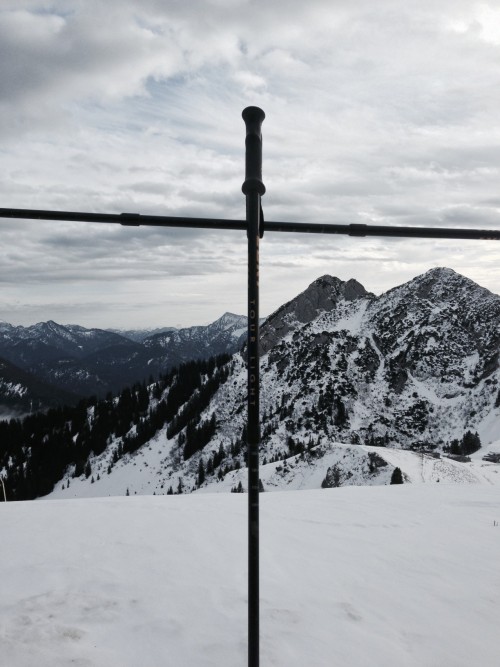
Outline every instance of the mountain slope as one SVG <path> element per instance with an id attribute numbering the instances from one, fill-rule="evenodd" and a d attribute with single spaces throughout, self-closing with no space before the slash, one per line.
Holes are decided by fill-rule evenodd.
<path id="1" fill-rule="evenodd" d="M 28 413 L 37 410 L 45 410 L 50 407 L 64 403 L 71 405 L 78 401 L 80 397 L 43 382 L 36 377 L 12 364 L 8 361 L 0 357 L 0 405 L 2 406 L 3 418 L 8 414 L 15 416 Z"/>

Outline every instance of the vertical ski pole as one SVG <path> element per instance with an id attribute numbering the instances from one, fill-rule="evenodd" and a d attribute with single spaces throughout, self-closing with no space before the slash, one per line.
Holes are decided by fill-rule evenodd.
<path id="1" fill-rule="evenodd" d="M 242 114 L 246 127 L 246 166 L 245 179 L 242 189 L 246 197 L 246 212 L 248 247 L 248 338 L 247 347 L 248 393 L 247 441 L 248 463 L 248 667 L 259 667 L 259 454 L 260 432 L 259 397 L 259 240 L 262 235 L 261 204 L 261 197 L 265 192 L 265 187 L 262 181 L 262 144 L 261 125 L 265 117 L 264 111 L 257 107 L 247 107 Z"/>

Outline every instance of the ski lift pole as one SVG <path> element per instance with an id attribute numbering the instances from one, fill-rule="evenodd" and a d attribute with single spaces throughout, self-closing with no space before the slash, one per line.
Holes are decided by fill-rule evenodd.
<path id="1" fill-rule="evenodd" d="M 248 667 L 259 667 L 259 455 L 260 433 L 259 392 L 259 241 L 263 234 L 263 219 L 261 207 L 261 197 L 265 192 L 265 187 L 262 181 L 262 144 L 261 125 L 265 117 L 264 111 L 257 107 L 248 107 L 241 113 L 246 126 L 246 141 L 245 179 L 242 189 L 246 197 L 246 211 L 248 250 L 248 327 L 247 350 L 248 392 L 247 440 L 248 474 Z"/>

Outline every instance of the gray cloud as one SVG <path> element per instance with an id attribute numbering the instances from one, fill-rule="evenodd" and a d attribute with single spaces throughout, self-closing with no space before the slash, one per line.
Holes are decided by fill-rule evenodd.
<path id="1" fill-rule="evenodd" d="M 374 4 L 368 0 L 289 2 L 286 9 L 276 0 L 258 6 L 247 0 L 141 1 L 21 0 L 0 11 L 0 168 L 0 206 L 211 217 L 244 218 L 244 129 L 240 110 L 250 103 L 264 107 L 264 180 L 268 190 L 263 200 L 266 219 L 331 222 L 499 228 L 500 88 L 497 79 L 500 44 L 500 13 L 495 4 L 445 0 L 437 4 L 424 0 L 415 6 L 391 0 Z M 186 323 L 214 319 L 225 309 L 245 308 L 245 234 L 2 220 L 0 320 L 8 304 L 30 302 L 34 317 L 68 312 L 100 322 L 129 317 L 128 325 Z M 262 244 L 263 309 L 272 310 L 322 273 L 357 278 L 373 291 L 386 289 L 436 265 L 447 264 L 499 292 L 497 245 L 302 237 L 266 234 Z"/>

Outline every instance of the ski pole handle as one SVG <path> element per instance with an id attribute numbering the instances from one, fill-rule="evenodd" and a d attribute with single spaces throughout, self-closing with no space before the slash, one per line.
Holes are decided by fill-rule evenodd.
<path id="1" fill-rule="evenodd" d="M 261 195 L 265 194 L 266 189 L 262 180 L 262 141 L 261 126 L 265 116 L 264 110 L 251 106 L 243 109 L 242 116 L 246 126 L 246 138 L 245 142 L 246 152 L 245 166 L 246 166 L 245 180 L 242 186 L 242 191 L 246 195 L 252 192 L 256 192 Z"/>

